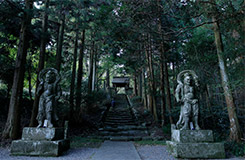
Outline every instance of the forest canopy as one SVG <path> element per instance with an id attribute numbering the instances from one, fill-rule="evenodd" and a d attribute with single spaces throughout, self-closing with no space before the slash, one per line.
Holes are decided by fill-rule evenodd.
<path id="1" fill-rule="evenodd" d="M 177 122 L 180 107 L 174 97 L 178 73 L 183 70 L 190 69 L 195 71 L 199 77 L 200 89 L 199 99 L 200 107 L 200 120 L 201 128 L 215 130 L 223 140 L 228 137 L 232 141 L 239 142 L 244 141 L 245 125 L 245 109 L 244 98 L 245 94 L 244 71 L 245 62 L 244 58 L 245 48 L 245 4 L 243 0 L 153 0 L 21 0 L 0 0 L 0 98 L 4 105 L 1 109 L 1 133 L 3 138 L 18 139 L 23 126 L 37 126 L 36 118 L 38 109 L 39 96 L 35 93 L 39 85 L 38 75 L 42 69 L 52 67 L 57 69 L 61 76 L 61 83 L 63 96 L 59 103 L 63 104 L 64 118 L 75 124 L 84 123 L 84 116 L 100 112 L 98 105 L 108 98 L 112 90 L 111 80 L 117 76 L 130 77 L 130 87 L 133 91 L 127 94 L 133 99 L 139 101 L 142 107 L 152 115 L 154 122 L 163 127 Z"/>

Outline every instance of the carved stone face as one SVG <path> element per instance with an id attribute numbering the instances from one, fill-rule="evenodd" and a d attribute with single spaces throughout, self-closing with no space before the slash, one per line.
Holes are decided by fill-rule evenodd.
<path id="1" fill-rule="evenodd" d="M 49 71 L 46 73 L 45 81 L 48 83 L 53 83 L 55 80 L 55 76 L 53 72 Z"/>
<path id="2" fill-rule="evenodd" d="M 184 84 L 189 85 L 190 85 L 191 81 L 191 77 L 190 76 L 186 76 L 184 79 Z"/>

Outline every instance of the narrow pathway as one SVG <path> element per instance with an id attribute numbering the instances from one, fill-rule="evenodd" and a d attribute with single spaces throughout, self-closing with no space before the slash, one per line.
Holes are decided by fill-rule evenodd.
<path id="1" fill-rule="evenodd" d="M 10 156 L 9 150 L 5 148 L 0 148 L 0 160 L 177 160 L 177 159 L 170 155 L 167 151 L 166 146 L 162 146 L 156 145 L 158 146 L 147 145 L 137 146 L 137 152 L 132 142 L 128 142 L 106 141 L 105 142 L 100 148 L 83 148 L 85 147 L 73 149 L 68 150 L 65 154 L 59 157 L 41 157 L 19 156 Z M 220 159 L 218 160 L 244 160 L 244 158 L 240 157 L 236 157 L 238 158 L 234 158 Z M 211 159 L 214 160 L 216 159 Z"/>
<path id="2" fill-rule="evenodd" d="M 131 142 L 127 142 L 109 141 L 105 141 L 101 146 L 97 152 L 92 156 L 91 160 L 141 160 L 141 159 L 133 143 Z"/>
<path id="3" fill-rule="evenodd" d="M 141 140 L 143 136 L 144 137 L 149 137 L 149 135 L 146 127 L 139 125 L 139 124 L 132 114 L 129 108 L 128 107 L 128 103 L 125 94 L 119 94 L 115 96 L 115 107 L 110 109 L 110 111 L 108 112 L 104 122 L 104 127 L 99 129 L 101 138 L 106 139 L 104 140 L 121 141 L 128 141 Z"/>

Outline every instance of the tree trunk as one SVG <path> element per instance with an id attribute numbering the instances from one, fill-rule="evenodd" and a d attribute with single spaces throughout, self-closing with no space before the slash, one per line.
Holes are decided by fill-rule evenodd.
<path id="1" fill-rule="evenodd" d="M 146 110 L 148 105 L 147 100 L 146 88 L 145 85 L 146 87 L 145 80 L 145 68 L 142 69 L 142 75 L 141 73 L 142 79 L 142 94 L 144 107 Z"/>
<path id="2" fill-rule="evenodd" d="M 170 88 L 168 74 L 168 68 L 165 55 L 164 36 L 164 27 L 163 16 L 160 6 L 163 5 L 161 0 L 159 0 L 157 1 L 158 5 L 158 9 L 157 7 L 159 14 L 159 31 L 161 35 L 161 59 L 162 63 L 163 63 L 161 67 L 164 70 L 161 70 L 165 73 L 165 77 L 164 74 L 162 75 L 164 80 L 162 83 L 163 86 L 166 90 L 167 95 L 166 99 L 166 103 L 168 108 L 169 114 L 169 119 L 171 124 L 173 124 L 173 122 L 171 114 L 171 99 Z M 162 94 L 163 93 L 166 91 L 162 90 Z M 164 99 L 164 97 L 162 97 L 162 102 Z"/>
<path id="3" fill-rule="evenodd" d="M 210 90 L 208 85 L 207 83 L 205 90 L 206 102 L 207 108 L 208 106 L 208 110 L 212 118 L 212 121 L 213 125 L 212 126 L 214 130 L 216 128 L 216 124 L 214 119 L 214 115 L 212 111 L 212 107 L 210 99 L 211 95 Z"/>
<path id="4" fill-rule="evenodd" d="M 61 13 L 61 23 L 60 21 L 61 25 L 60 23 L 59 33 L 57 47 L 58 45 L 57 49 L 56 58 L 56 68 L 58 71 L 59 72 L 61 68 L 62 59 L 62 55 L 63 41 L 64 36 L 65 20 L 65 14 L 63 13 Z"/>
<path id="5" fill-rule="evenodd" d="M 28 88 L 30 100 L 32 100 L 32 89 L 31 76 L 31 63 L 33 62 L 30 62 L 30 65 L 28 67 Z"/>
<path id="6" fill-rule="evenodd" d="M 15 139 L 19 138 L 20 124 L 20 114 L 19 110 L 20 110 L 19 106 L 20 98 L 22 95 L 23 88 L 23 84 L 25 69 L 26 60 L 27 52 L 29 41 L 28 36 L 28 32 L 30 29 L 31 21 L 31 17 L 32 17 L 29 13 L 25 12 L 24 13 L 21 26 L 19 42 L 18 50 L 15 65 L 14 77 L 13 81 L 12 92 L 10 100 L 8 115 L 7 121 L 4 130 L 2 134 L 3 138 L 8 138 Z M 31 10 L 33 6 L 33 1 L 31 0 L 25 0 L 25 9 L 27 10 Z"/>
<path id="7" fill-rule="evenodd" d="M 81 90 L 82 84 L 83 68 L 83 59 L 84 55 L 85 39 L 85 30 L 83 30 L 82 35 L 82 39 L 80 51 L 79 56 L 79 63 L 77 77 L 77 83 L 76 98 L 76 108 L 79 108 L 81 104 Z"/>
<path id="8" fill-rule="evenodd" d="M 138 94 L 141 98 L 142 100 L 142 76 L 141 71 L 137 77 L 138 77 L 138 85 L 137 86 Z"/>
<path id="9" fill-rule="evenodd" d="M 90 53 L 89 55 L 87 51 L 85 55 L 84 54 L 85 58 L 84 56 L 85 62 L 85 72 L 88 73 L 89 73 L 89 57 Z M 89 49 L 88 50 L 89 52 Z"/>
<path id="10" fill-rule="evenodd" d="M 135 70 L 134 79 L 134 95 L 137 96 L 138 96 L 137 83 L 137 77 L 136 72 Z"/>
<path id="11" fill-rule="evenodd" d="M 93 66 L 92 71 L 93 69 L 92 76 L 92 91 L 95 91 L 96 86 L 95 88 L 95 86 L 97 82 L 96 83 L 97 79 L 96 73 L 97 67 L 97 63 L 96 65 L 97 59 L 97 48 L 95 48 L 94 53 L 94 57 L 93 64 L 92 68 Z M 95 45 L 94 47 L 96 47 Z"/>
<path id="12" fill-rule="evenodd" d="M 158 117 L 156 108 L 155 91 L 154 74 L 152 59 L 151 46 L 151 41 L 149 37 L 148 43 L 149 41 L 148 50 L 146 52 L 146 56 L 148 64 L 149 72 L 149 82 L 150 92 L 149 101 L 150 107 L 149 107 L 151 111 L 153 114 L 155 121 L 158 121 Z"/>
<path id="13" fill-rule="evenodd" d="M 106 71 L 106 88 L 109 89 L 110 87 L 110 71 L 109 67 Z"/>
<path id="14" fill-rule="evenodd" d="M 44 67 L 45 63 L 45 56 L 46 52 L 47 38 L 48 15 L 47 11 L 49 7 L 49 0 L 46 0 L 45 5 L 45 11 L 43 13 L 42 26 L 42 30 L 41 43 L 40 48 L 39 63 L 37 71 L 37 79 L 36 84 L 35 97 L 33 105 L 31 118 L 29 126 L 32 127 L 36 126 L 37 124 L 36 117 L 37 115 L 39 102 L 40 96 L 37 95 L 37 89 L 39 85 L 40 82 L 39 81 L 38 76 L 40 72 Z"/>
<path id="15" fill-rule="evenodd" d="M 232 93 L 230 87 L 229 81 L 226 69 L 225 62 L 222 55 L 224 51 L 222 39 L 220 31 L 219 23 L 218 23 L 216 18 L 214 15 L 212 18 L 213 22 L 213 27 L 215 39 L 215 41 L 217 52 L 219 64 L 220 71 L 221 75 L 222 85 L 224 92 L 225 99 L 228 111 L 229 118 L 230 122 L 230 140 L 238 142 L 242 141 L 241 140 L 242 134 L 240 128 L 240 127 L 237 116 L 233 98 Z"/>
<path id="16" fill-rule="evenodd" d="M 162 102 L 161 106 L 162 110 L 162 126 L 164 126 L 165 122 L 165 115 L 166 109 L 165 94 L 165 89 L 164 85 L 165 87 L 164 80 L 164 62 L 163 53 L 161 53 L 161 59 L 160 66 L 160 70 L 161 86 L 161 96 Z"/>
<path id="17" fill-rule="evenodd" d="M 70 118 L 72 117 L 74 109 L 74 94 L 75 82 L 76 72 L 77 58 L 78 42 L 78 33 L 79 35 L 78 28 L 78 24 L 76 27 L 76 35 L 74 45 L 74 52 L 73 59 L 72 74 L 71 80 L 70 93 Z"/>
<path id="18" fill-rule="evenodd" d="M 93 72 L 94 57 L 94 42 L 93 40 L 91 49 L 90 54 L 90 55 L 89 59 L 90 57 L 89 62 L 89 72 L 88 87 L 88 93 L 90 94 L 92 91 Z"/>
<path id="19" fill-rule="evenodd" d="M 165 62 L 164 63 L 165 77 L 164 75 L 165 79 L 166 93 L 167 93 L 166 100 L 167 105 L 169 113 L 169 119 L 171 124 L 173 124 L 173 122 L 171 114 L 171 107 L 172 109 L 171 104 L 171 97 L 170 88 L 168 74 L 168 68 L 167 63 L 164 56 L 163 55 L 164 59 Z"/>

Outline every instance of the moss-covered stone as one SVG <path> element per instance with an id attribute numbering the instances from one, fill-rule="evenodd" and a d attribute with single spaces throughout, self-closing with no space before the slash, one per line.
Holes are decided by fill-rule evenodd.
<path id="1" fill-rule="evenodd" d="M 39 128 L 27 127 L 23 129 L 22 138 L 23 139 L 19 140 L 12 141 L 10 153 L 12 155 L 16 155 L 35 156 L 58 156 L 62 154 L 62 153 L 70 148 L 70 142 L 68 139 L 64 139 L 64 129 L 62 128 Z"/>
<path id="2" fill-rule="evenodd" d="M 62 154 L 62 153 L 70 148 L 70 144 L 69 140 L 65 140 L 49 141 L 31 141 L 21 140 L 17 140 L 12 142 L 11 147 L 10 154 L 12 155 L 16 155 L 35 156 L 58 156 Z"/>
<path id="3" fill-rule="evenodd" d="M 212 130 L 180 130 L 172 129 L 171 132 L 172 132 L 171 136 L 171 140 L 175 142 L 189 143 L 192 142 L 213 142 L 213 134 Z"/>
<path id="4" fill-rule="evenodd" d="M 26 127 L 23 129 L 22 138 L 24 140 L 57 140 L 64 139 L 64 129 L 62 128 L 38 128 L 30 127 Z"/>
<path id="5" fill-rule="evenodd" d="M 169 150 L 172 154 L 174 157 L 179 158 L 225 158 L 224 145 L 223 143 L 181 143 L 170 141 L 168 141 L 166 142 Z"/>

